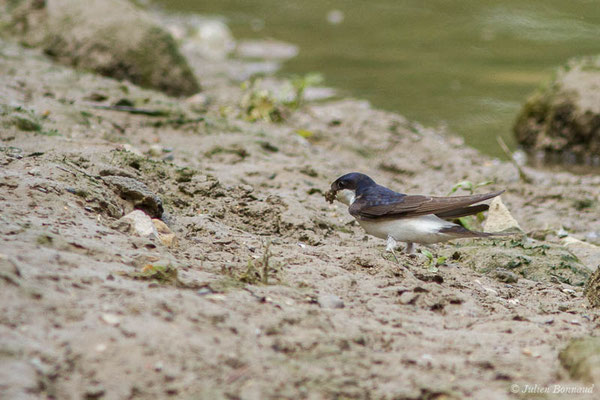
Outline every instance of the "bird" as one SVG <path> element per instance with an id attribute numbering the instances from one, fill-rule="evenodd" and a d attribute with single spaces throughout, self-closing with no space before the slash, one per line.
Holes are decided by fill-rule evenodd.
<path id="1" fill-rule="evenodd" d="M 498 234 L 470 230 L 449 220 L 488 210 L 489 206 L 485 204 L 473 205 L 503 194 L 504 190 L 482 194 L 462 196 L 439 197 L 423 195 L 410 195 L 397 192 L 378 184 L 371 178 L 363 173 L 353 172 L 337 178 L 325 196 L 331 204 L 336 198 L 349 206 L 348 211 L 368 234 L 388 241 L 386 250 L 393 253 L 399 242 L 406 242 L 406 253 L 413 254 L 414 243 L 426 245 L 461 238 L 477 238 L 494 236 Z"/>

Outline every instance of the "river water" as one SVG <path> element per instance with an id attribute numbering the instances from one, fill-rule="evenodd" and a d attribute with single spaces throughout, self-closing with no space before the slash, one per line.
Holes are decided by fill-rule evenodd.
<path id="1" fill-rule="evenodd" d="M 512 125 L 521 105 L 531 92 L 550 78 L 555 68 L 571 57 L 600 53 L 600 1 L 584 0 L 471 0 L 176 0 L 155 0 L 167 10 L 224 16 L 236 38 L 273 38 L 290 42 L 300 47 L 299 55 L 285 64 L 281 74 L 320 72 L 325 76 L 325 84 L 342 90 L 343 94 L 369 100 L 374 106 L 397 112 L 428 126 L 445 126 L 450 132 L 463 136 L 467 143 L 491 155 L 502 156 L 495 137 L 500 135 L 514 149 Z"/>

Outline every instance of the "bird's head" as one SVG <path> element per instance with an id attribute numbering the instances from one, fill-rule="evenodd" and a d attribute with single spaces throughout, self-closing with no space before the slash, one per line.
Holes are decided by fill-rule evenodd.
<path id="1" fill-rule="evenodd" d="M 352 202 L 351 198 L 355 198 L 356 192 L 362 188 L 376 184 L 371 178 L 364 174 L 356 172 L 352 172 L 344 175 L 335 180 L 331 185 L 330 195 L 332 196 L 332 201 L 336 194 L 339 200 L 345 203 Z"/>
<path id="2" fill-rule="evenodd" d="M 333 182 L 331 186 L 331 190 L 335 192 L 342 190 L 349 190 L 354 192 L 358 189 L 365 186 L 370 186 L 376 183 L 368 176 L 364 174 L 356 172 L 352 172 L 344 175 L 340 177 Z"/>

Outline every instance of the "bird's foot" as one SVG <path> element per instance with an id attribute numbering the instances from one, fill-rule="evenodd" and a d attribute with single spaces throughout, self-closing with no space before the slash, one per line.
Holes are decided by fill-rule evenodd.
<path id="1" fill-rule="evenodd" d="M 393 252 L 397 246 L 397 243 L 395 239 L 390 236 L 388 236 L 387 241 L 386 251 L 391 252 Z"/>
<path id="2" fill-rule="evenodd" d="M 406 248 L 406 252 L 409 256 L 414 257 L 414 243 L 410 242 L 407 242 Z"/>
<path id="3" fill-rule="evenodd" d="M 398 263 L 399 265 L 399 260 L 395 252 L 395 248 L 397 247 L 397 242 L 390 236 L 388 236 L 387 241 L 386 251 L 391 253 L 393 256 L 397 264 Z"/>

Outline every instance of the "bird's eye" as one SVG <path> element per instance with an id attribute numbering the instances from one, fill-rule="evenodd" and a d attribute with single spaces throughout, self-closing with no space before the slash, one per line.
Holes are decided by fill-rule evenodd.
<path id="1" fill-rule="evenodd" d="M 345 181 L 340 181 L 339 186 L 343 188 L 344 186 L 345 188 L 346 183 Z"/>

